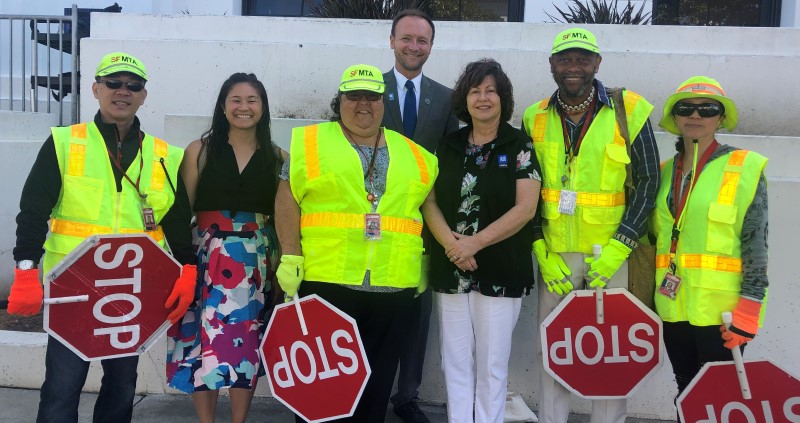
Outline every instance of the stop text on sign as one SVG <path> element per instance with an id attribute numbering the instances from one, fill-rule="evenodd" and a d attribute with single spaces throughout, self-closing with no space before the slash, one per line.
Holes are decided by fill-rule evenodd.
<path id="1" fill-rule="evenodd" d="M 789 397 L 782 405 L 778 405 L 774 411 L 770 401 L 763 400 L 759 404 L 751 404 L 760 406 L 752 410 L 747 404 L 737 401 L 729 402 L 717 410 L 712 404 L 707 404 L 705 407 L 707 414 L 706 419 L 697 421 L 697 423 L 727 423 L 731 421 L 743 421 L 742 419 L 748 423 L 756 423 L 763 422 L 772 423 L 776 421 L 788 421 L 792 423 L 800 423 L 800 412 L 794 412 L 792 407 L 800 406 L 800 397 Z"/>
<path id="2" fill-rule="evenodd" d="M 353 344 L 354 340 L 350 333 L 342 329 L 333 332 L 330 338 L 330 345 L 336 356 L 345 359 L 347 363 L 334 357 L 335 368 L 328 356 L 324 343 L 320 336 L 314 337 L 317 355 L 308 344 L 302 340 L 295 340 L 290 347 L 288 356 L 285 346 L 279 346 L 280 361 L 276 362 L 272 370 L 276 384 L 282 388 L 290 388 L 295 386 L 295 376 L 302 383 L 307 385 L 313 383 L 316 379 L 323 380 L 333 378 L 338 376 L 342 373 L 349 375 L 355 374 L 359 368 L 359 362 L 355 346 L 350 348 L 340 345 L 340 340 L 344 340 L 348 344 Z M 309 364 L 307 369 L 300 369 L 300 362 Z M 319 358 L 321 370 L 318 371 L 317 357 Z M 300 356 L 304 360 L 299 360 Z"/>
<path id="3" fill-rule="evenodd" d="M 111 249 L 113 245 L 107 244 L 100 245 L 94 252 L 94 263 L 99 269 L 112 270 L 124 267 L 131 269 L 131 277 L 107 279 L 98 279 L 94 281 L 95 287 L 123 287 L 131 293 L 117 293 L 109 294 L 99 299 L 93 306 L 93 317 L 100 322 L 111 326 L 95 328 L 93 332 L 95 336 L 109 336 L 110 346 L 121 350 L 133 347 L 139 342 L 140 334 L 140 324 L 128 324 L 138 316 L 142 308 L 141 300 L 136 294 L 141 293 L 141 268 L 136 268 L 142 261 L 145 252 L 138 244 L 128 243 L 119 246 L 110 261 L 106 261 L 104 257 Z M 133 257 L 125 263 L 123 263 L 128 252 L 133 252 Z M 121 310 L 129 310 L 123 314 L 115 313 L 106 313 Z"/>
<path id="4" fill-rule="evenodd" d="M 627 341 L 633 347 L 623 351 L 621 347 L 619 325 L 610 325 L 610 344 L 606 346 L 606 340 L 599 328 L 590 325 L 582 327 L 573 335 L 572 328 L 564 328 L 562 340 L 553 342 L 550 346 L 549 356 L 554 365 L 573 365 L 576 359 L 587 365 L 594 365 L 600 363 L 626 363 L 632 360 L 639 363 L 645 363 L 650 361 L 654 358 L 655 350 L 654 345 L 651 340 L 655 333 L 652 327 L 645 323 L 635 323 L 627 331 Z M 646 337 L 639 337 L 641 331 Z"/>

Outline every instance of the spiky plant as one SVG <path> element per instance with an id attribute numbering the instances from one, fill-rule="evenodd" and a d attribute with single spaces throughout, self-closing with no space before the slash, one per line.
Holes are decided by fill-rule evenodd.
<path id="1" fill-rule="evenodd" d="M 619 24 L 642 25 L 649 24 L 651 19 L 651 13 L 644 13 L 644 3 L 639 7 L 638 11 L 634 12 L 634 7 L 629 0 L 622 10 L 620 11 L 618 7 L 619 0 L 588 0 L 585 4 L 579 0 L 571 0 L 573 4 L 568 4 L 566 12 L 554 5 L 562 19 L 553 16 L 546 12 L 553 22 L 568 23 L 609 24 Z"/>
<path id="2" fill-rule="evenodd" d="M 431 0 L 413 0 L 409 1 L 397 0 L 324 0 L 318 3 L 314 1 L 306 0 L 307 7 L 312 16 L 330 18 L 371 19 L 391 19 L 401 10 L 408 8 L 414 8 L 429 11 Z"/>

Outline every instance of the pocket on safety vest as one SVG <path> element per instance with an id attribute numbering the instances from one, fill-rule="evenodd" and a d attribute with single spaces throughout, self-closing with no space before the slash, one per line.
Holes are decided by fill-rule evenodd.
<path id="1" fill-rule="evenodd" d="M 80 218 L 78 219 L 95 221 L 99 218 L 101 210 L 101 206 L 104 195 L 105 184 L 103 180 L 84 176 L 78 176 L 64 175 L 62 187 L 63 195 L 61 200 L 60 213 L 65 217 Z"/>
<path id="2" fill-rule="evenodd" d="M 611 144 L 607 144 L 605 150 L 606 153 L 604 157 L 601 179 L 601 190 L 619 191 L 624 184 L 626 176 L 626 165 L 631 162 L 630 158 L 624 145 Z"/>
<path id="3" fill-rule="evenodd" d="M 732 205 L 716 203 L 710 203 L 708 213 L 708 226 L 706 244 L 706 248 L 708 251 L 731 255 L 734 249 L 734 244 L 739 240 L 736 236 L 734 226 L 737 220 L 738 208 L 736 205 Z"/>
<path id="4" fill-rule="evenodd" d="M 430 191 L 431 187 L 418 181 L 413 180 L 409 182 L 408 193 L 406 196 L 406 202 L 405 215 L 410 218 L 420 219 L 421 214 L 419 210 L 420 207 Z"/>

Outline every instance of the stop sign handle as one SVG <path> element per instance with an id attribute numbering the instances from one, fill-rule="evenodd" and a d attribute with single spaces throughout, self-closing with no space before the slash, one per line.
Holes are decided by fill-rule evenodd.
<path id="1" fill-rule="evenodd" d="M 87 295 L 78 295 L 76 296 L 69 296 L 63 297 L 49 298 L 43 299 L 43 304 L 46 305 L 65 304 L 69 303 L 88 302 L 90 297 Z"/>
<path id="2" fill-rule="evenodd" d="M 743 399 L 748 400 L 753 398 L 749 387 L 749 384 L 745 370 L 740 348 L 737 346 L 731 349 L 733 357 L 734 364 L 737 374 L 739 384 Z M 722 319 L 727 329 L 732 325 L 732 312 L 722 312 Z"/>
<path id="3" fill-rule="evenodd" d="M 604 294 L 603 289 L 600 285 L 595 288 L 596 306 L 596 324 L 604 324 L 604 305 L 603 298 Z M 599 244 L 593 244 L 593 251 L 594 259 L 597 260 L 599 259 L 602 252 L 602 246 Z"/>
<path id="4" fill-rule="evenodd" d="M 308 336 L 308 331 L 307 327 L 301 307 L 299 297 L 299 293 L 296 293 L 293 298 L 293 302 L 297 313 L 303 336 Z"/>

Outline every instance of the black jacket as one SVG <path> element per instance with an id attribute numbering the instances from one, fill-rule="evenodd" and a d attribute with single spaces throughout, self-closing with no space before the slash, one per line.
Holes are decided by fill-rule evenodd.
<path id="1" fill-rule="evenodd" d="M 481 182 L 476 193 L 480 196 L 479 231 L 498 219 L 515 205 L 516 195 L 516 158 L 523 146 L 530 141 L 522 132 L 503 121 L 498 130 L 496 144 L 488 158 L 488 164 L 477 177 Z M 526 224 L 519 232 L 504 240 L 481 250 L 474 256 L 479 267 L 473 276 L 481 283 L 513 288 L 532 287 L 534 282 L 531 249 L 533 240 L 532 225 Z M 472 128 L 468 126 L 443 138 L 438 147 L 439 174 L 434 187 L 438 205 L 449 227 L 454 230 L 461 199 L 461 185 L 465 173 L 464 162 L 468 136 Z M 432 243 L 430 283 L 434 289 L 455 289 L 457 281 L 453 273 L 458 269 L 447 258 L 443 247 L 437 243 Z M 498 166 L 498 158 L 504 154 L 508 164 L 503 167 Z"/>

